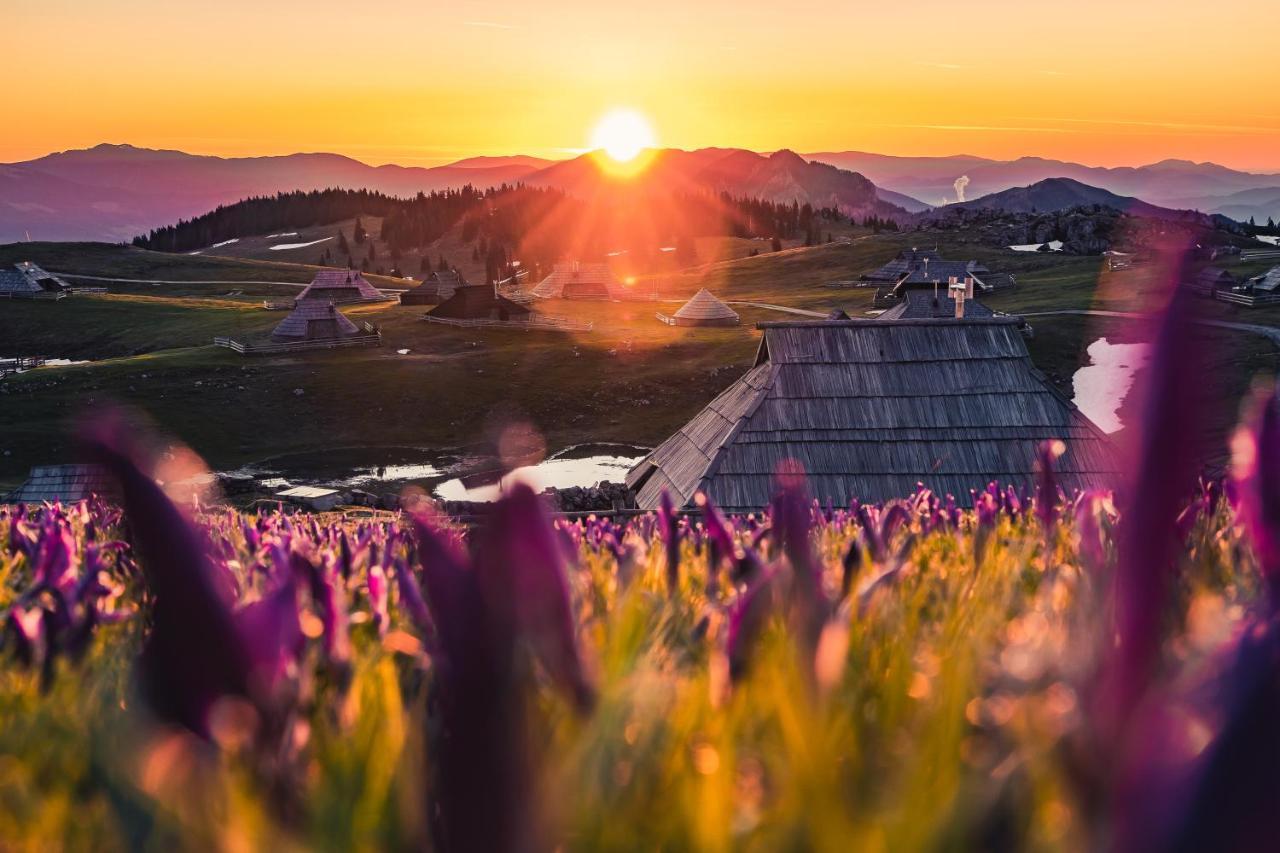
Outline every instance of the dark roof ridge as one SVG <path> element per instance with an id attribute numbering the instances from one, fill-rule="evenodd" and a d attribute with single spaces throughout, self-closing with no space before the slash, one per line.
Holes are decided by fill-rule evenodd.
<path id="1" fill-rule="evenodd" d="M 756 328 L 761 330 L 776 328 L 829 328 L 858 327 L 881 328 L 896 326 L 949 326 L 972 325 L 1017 325 L 1023 319 L 1015 315 L 998 315 L 989 317 L 943 318 L 911 318 L 897 319 L 859 318 L 846 320 L 768 321 L 756 323 Z"/>

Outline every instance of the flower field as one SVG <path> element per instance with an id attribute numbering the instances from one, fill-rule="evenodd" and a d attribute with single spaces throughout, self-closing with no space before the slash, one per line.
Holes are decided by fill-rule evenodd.
<path id="1" fill-rule="evenodd" d="M 805 499 L 799 475 L 782 476 L 775 504 L 757 516 L 727 520 L 705 502 L 700 513 L 552 522 L 530 490 L 517 488 L 473 531 L 427 515 L 382 519 L 181 510 L 144 474 L 122 435 L 104 437 L 98 451 L 123 482 L 123 510 L 101 503 L 5 508 L 0 514 L 4 663 L 0 679 L 0 836 L 16 847 L 432 848 L 437 849 L 848 849 L 1158 847 L 1228 827 L 1246 842 L 1266 816 L 1222 800 L 1222 779 L 1249 779 L 1255 798 L 1272 794 L 1280 769 L 1251 763 L 1277 740 L 1255 717 L 1276 711 L 1275 639 L 1263 577 L 1237 518 L 1255 521 L 1268 554 L 1264 469 L 1222 488 L 1203 484 L 1167 532 L 1180 546 L 1166 594 L 1144 597 L 1149 617 L 1125 624 L 1126 523 L 1108 494 L 1057 495 L 1048 445 L 1036 496 L 992 486 L 972 497 L 972 511 L 925 491 L 882 507 L 821 508 Z M 1274 431 L 1274 402 L 1242 441 Z"/>
<path id="2" fill-rule="evenodd" d="M 1128 477 L 1120 490 L 1064 494 L 1054 473 L 1063 445 L 1041 445 L 1034 485 L 980 485 L 963 497 L 918 491 L 882 505 L 821 506 L 807 497 L 803 471 L 778 470 L 773 503 L 753 516 L 726 518 L 704 497 L 694 509 L 610 518 L 554 519 L 528 487 L 515 486 L 472 528 L 424 510 L 373 517 L 240 512 L 172 498 L 161 488 L 154 441 L 115 414 L 101 413 L 80 430 L 81 451 L 113 474 L 121 500 L 0 508 L 0 847 L 22 849 L 849 850 L 991 849 L 1270 850 L 1280 793 L 1280 400 L 1261 385 L 1243 411 L 1229 476 L 1202 477 L 1196 435 L 1203 418 L 1187 304 L 1175 298 L 1161 318 Z"/>

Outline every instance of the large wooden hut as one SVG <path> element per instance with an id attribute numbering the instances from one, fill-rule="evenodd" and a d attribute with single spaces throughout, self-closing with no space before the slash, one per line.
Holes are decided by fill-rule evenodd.
<path id="1" fill-rule="evenodd" d="M 740 321 L 739 315 L 723 302 L 703 287 L 694 296 L 672 315 L 658 314 L 658 318 L 669 325 L 680 326 L 731 326 L 738 325 Z"/>
<path id="2" fill-rule="evenodd" d="M 678 506 L 690 506 L 697 491 L 704 491 L 717 504 L 733 512 L 759 511 L 771 499 L 778 470 L 796 462 L 806 472 L 810 493 L 825 504 L 846 505 L 854 498 L 870 503 L 908 495 L 920 484 L 963 500 L 992 480 L 1024 486 L 1031 484 L 1038 446 L 1047 439 L 1062 439 L 1068 449 L 1058 462 L 1059 482 L 1067 490 L 1112 484 L 1119 464 L 1108 438 L 1033 368 L 1015 317 L 969 317 L 962 319 L 860 320 L 763 323 L 764 334 L 754 366 L 627 474 L 640 508 L 656 508 L 665 489 Z"/>
<path id="3" fill-rule="evenodd" d="M 458 271 L 454 270 L 433 272 L 424 279 L 422 283 L 400 294 L 399 300 L 401 305 L 437 305 L 452 297 L 458 289 L 467 285 L 466 281 Z"/>
<path id="4" fill-rule="evenodd" d="M 331 303 L 325 303 L 315 299 L 301 300 L 300 298 L 288 316 L 275 327 L 271 336 L 276 342 L 314 341 L 339 340 L 348 337 L 361 335 L 361 330 L 357 326 Z"/>
<path id="5" fill-rule="evenodd" d="M 529 308 L 497 294 L 491 285 L 467 285 L 457 289 L 451 297 L 428 312 L 428 317 L 447 320 L 482 320 L 506 322 L 527 319 L 532 313 Z"/>
<path id="6" fill-rule="evenodd" d="M 47 272 L 32 262 L 19 262 L 11 269 L 0 269 L 0 298 L 15 299 L 33 299 L 54 300 L 63 298 L 71 292 L 69 286 L 61 279 Z"/>
<path id="7" fill-rule="evenodd" d="M 316 273 L 312 281 L 296 299 L 300 302 L 306 300 L 318 302 L 322 304 L 347 304 L 365 302 L 384 301 L 389 299 L 374 287 L 358 270 L 326 269 Z"/>
<path id="8" fill-rule="evenodd" d="M 614 298 L 620 292 L 620 285 L 607 263 L 582 263 L 573 261 L 556 264 L 551 274 L 542 280 L 531 292 L 535 297 L 545 299 L 556 299 L 607 300 Z"/>

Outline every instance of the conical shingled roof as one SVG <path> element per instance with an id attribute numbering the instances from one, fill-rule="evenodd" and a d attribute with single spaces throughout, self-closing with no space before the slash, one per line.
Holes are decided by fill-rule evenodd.
<path id="1" fill-rule="evenodd" d="M 317 272 L 312 281 L 297 298 L 297 301 L 312 300 L 337 304 L 367 301 L 380 301 L 388 299 L 370 283 L 358 270 L 326 269 Z"/>
<path id="2" fill-rule="evenodd" d="M 755 512 L 769 504 L 781 466 L 797 463 L 806 471 L 810 494 L 822 502 L 844 507 L 854 498 L 873 503 L 911 494 L 918 484 L 962 500 L 992 480 L 1027 487 L 1032 483 L 1038 446 L 1047 439 L 1062 439 L 1068 450 L 1058 461 L 1059 483 L 1069 490 L 1113 485 L 1119 462 L 1109 439 L 1033 368 L 1015 318 L 860 320 L 760 324 L 765 334 L 755 366 L 628 473 L 627 485 L 636 491 L 638 507 L 652 510 L 666 489 L 677 506 L 690 506 L 697 491 L 705 491 L 716 504 L 732 512 Z"/>
<path id="3" fill-rule="evenodd" d="M 723 302 L 703 287 L 674 314 L 674 318 L 678 321 L 733 323 L 739 322 L 739 315 Z"/>
<path id="4" fill-rule="evenodd" d="M 318 340 L 335 339 L 359 333 L 359 328 L 332 304 L 315 299 L 298 300 L 293 311 L 271 332 L 274 339 L 294 340 Z"/>

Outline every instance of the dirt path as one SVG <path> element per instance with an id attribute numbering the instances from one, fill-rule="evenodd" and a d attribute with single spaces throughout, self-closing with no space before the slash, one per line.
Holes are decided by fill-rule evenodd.
<path id="1" fill-rule="evenodd" d="M 1025 313 L 1018 315 L 1027 318 L 1049 316 L 1073 315 L 1080 316 L 1094 316 L 1123 319 L 1140 320 L 1150 319 L 1150 315 L 1134 312 L 1127 312 L 1096 309 L 1063 309 L 1054 311 Z M 1213 327 L 1230 329 L 1262 335 L 1280 347 L 1280 328 L 1258 324 L 1202 319 L 1195 319 L 1196 323 Z"/>
<path id="2" fill-rule="evenodd" d="M 727 301 L 726 304 L 731 305 L 742 305 L 780 312 L 816 318 L 825 318 L 829 315 L 823 312 L 819 312 L 766 303 L 747 301 Z"/>
<path id="3" fill-rule="evenodd" d="M 264 285 L 287 286 L 301 289 L 307 287 L 307 283 L 276 281 L 246 280 L 166 280 L 108 277 L 50 271 L 51 274 L 59 277 L 108 282 L 158 285 L 223 285 L 227 286 L 246 285 Z M 401 293 L 410 288 L 397 288 L 383 287 L 378 289 L 385 293 Z"/>

